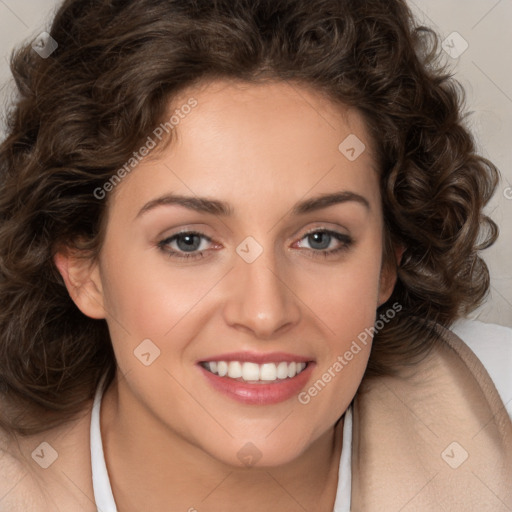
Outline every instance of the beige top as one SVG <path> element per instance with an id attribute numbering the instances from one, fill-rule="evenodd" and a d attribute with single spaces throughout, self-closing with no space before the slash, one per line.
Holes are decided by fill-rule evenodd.
<path id="1" fill-rule="evenodd" d="M 512 511 L 512 422 L 490 377 L 480 361 L 460 338 L 449 331 L 442 329 L 445 344 L 436 347 L 428 357 L 418 365 L 405 370 L 397 377 L 380 377 L 372 381 L 363 380 L 353 403 L 352 480 L 352 512 L 407 512 L 434 511 L 467 512 L 473 510 L 499 512 Z M 63 511 L 96 512 L 91 475 L 90 436 L 91 405 L 80 419 L 64 427 L 19 440 L 19 449 L 25 460 L 21 462 L 14 457 L 17 446 L 0 439 L 0 512 Z M 55 462 L 45 469 L 40 465 Z"/>
<path id="2" fill-rule="evenodd" d="M 512 508 L 512 422 L 490 376 L 480 361 L 460 338 L 450 331 L 440 328 L 446 344 L 440 346 L 418 367 L 411 368 L 396 378 L 385 377 L 369 383 L 363 381 L 354 404 L 353 415 L 352 481 L 352 512 L 390 512 L 447 511 L 510 512 Z"/>

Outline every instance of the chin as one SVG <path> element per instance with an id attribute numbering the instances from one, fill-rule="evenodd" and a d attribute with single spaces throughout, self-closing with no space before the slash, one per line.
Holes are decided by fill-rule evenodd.
<path id="1" fill-rule="evenodd" d="M 302 445 L 297 439 L 291 436 L 276 436 L 272 441 L 264 438 L 256 439 L 232 440 L 224 446 L 222 450 L 219 450 L 220 446 L 215 446 L 212 450 L 208 450 L 211 456 L 223 464 L 239 469 L 247 469 L 254 468 L 258 469 L 273 468 L 285 465 L 292 462 L 299 457 L 308 448 L 307 444 Z"/>

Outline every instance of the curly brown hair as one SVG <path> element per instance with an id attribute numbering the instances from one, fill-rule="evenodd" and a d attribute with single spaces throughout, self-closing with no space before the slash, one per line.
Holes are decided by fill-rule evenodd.
<path id="1" fill-rule="evenodd" d="M 80 248 L 94 259 L 101 247 L 108 202 L 94 194 L 129 158 L 163 119 L 169 104 L 184 89 L 203 80 L 230 79 L 254 83 L 277 79 L 315 88 L 331 100 L 356 108 L 365 120 L 377 150 L 385 228 L 385 261 L 392 262 L 394 247 L 405 247 L 393 295 L 377 312 L 377 316 L 398 302 L 402 311 L 376 333 L 365 378 L 393 373 L 399 364 L 412 364 L 438 341 L 429 325 L 436 322 L 446 326 L 481 303 L 489 287 L 488 269 L 477 252 L 496 241 L 497 226 L 481 212 L 497 185 L 498 171 L 492 163 L 476 154 L 473 138 L 463 124 L 464 92 L 440 58 L 438 38 L 431 29 L 417 25 L 405 0 L 65 0 L 48 31 L 59 46 L 49 55 L 40 56 L 28 43 L 13 51 L 11 68 L 17 87 L 17 99 L 7 118 L 7 135 L 0 148 L 0 392 L 4 405 L 0 424 L 9 432 L 23 435 L 39 432 L 73 419 L 91 399 L 102 375 L 107 373 L 107 385 L 115 376 L 116 364 L 106 322 L 85 317 L 72 301 L 52 258 L 61 246 Z"/>

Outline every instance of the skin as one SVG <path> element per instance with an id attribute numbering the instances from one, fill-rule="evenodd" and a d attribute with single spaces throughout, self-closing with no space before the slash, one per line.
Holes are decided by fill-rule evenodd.
<path id="1" fill-rule="evenodd" d="M 395 282 L 395 273 L 382 264 L 383 221 L 377 172 L 370 137 L 358 111 L 334 104 L 310 88 L 280 82 L 257 85 L 217 81 L 189 89 L 172 104 L 180 106 L 192 95 L 199 104 L 175 129 L 173 142 L 159 155 L 144 159 L 110 195 L 104 244 L 97 261 L 85 262 L 66 250 L 58 254 L 55 261 L 77 306 L 91 318 L 106 318 L 119 368 L 116 379 L 104 395 L 101 412 L 101 431 L 113 492 L 120 511 L 152 510 L 215 511 L 279 509 L 284 510 L 332 510 L 336 491 L 344 413 L 356 392 L 369 359 L 370 343 L 306 406 L 295 397 L 273 405 L 244 405 L 212 389 L 196 365 L 216 354 L 237 351 L 271 352 L 280 351 L 307 356 L 316 363 L 306 390 L 347 350 L 360 332 L 374 324 L 377 307 L 389 298 Z M 228 202 L 234 213 L 229 217 L 193 211 L 179 205 L 160 205 L 139 213 L 146 204 L 168 193 L 206 197 Z M 169 256 L 158 244 L 180 231 L 197 230 L 212 240 L 200 239 L 202 256 L 192 261 Z M 357 201 L 339 203 L 305 214 L 293 215 L 290 210 L 297 202 L 336 191 L 349 191 L 366 199 L 368 207 Z M 323 247 L 345 249 L 326 258 L 308 232 L 324 228 L 352 238 L 350 246 L 324 235 Z M 355 161 L 349 161 L 337 148 L 349 134 L 356 134 L 367 148 Z M 160 356 L 147 367 L 133 355 L 137 346 L 148 337 L 160 349 Z M 264 251 L 253 263 L 246 263 L 235 250 L 248 235 L 254 238 Z M 253 467 L 244 466 L 236 454 L 250 441 L 262 456 Z M 183 251 L 183 238 L 162 248 Z"/>

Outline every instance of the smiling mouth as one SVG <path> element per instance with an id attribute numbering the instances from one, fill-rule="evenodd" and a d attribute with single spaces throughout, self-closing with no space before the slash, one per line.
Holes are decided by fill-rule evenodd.
<path id="1" fill-rule="evenodd" d="M 209 372 L 220 377 L 226 377 L 240 382 L 253 383 L 270 383 L 276 381 L 282 381 L 292 379 L 304 371 L 309 363 L 303 362 L 270 362 L 259 364 L 253 362 L 229 361 L 206 361 L 199 364 Z"/>

